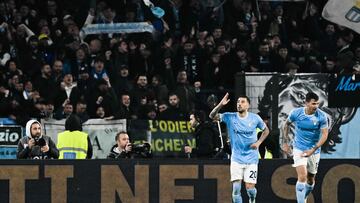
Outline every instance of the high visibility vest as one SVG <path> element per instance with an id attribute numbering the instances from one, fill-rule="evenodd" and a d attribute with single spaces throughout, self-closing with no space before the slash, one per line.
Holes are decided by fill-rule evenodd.
<path id="1" fill-rule="evenodd" d="M 265 155 L 264 159 L 272 159 L 273 157 L 272 153 L 266 149 L 265 151 Z M 260 157 L 260 154 L 259 155 Z"/>
<path id="2" fill-rule="evenodd" d="M 273 157 L 272 153 L 265 148 L 265 155 L 264 159 L 272 159 Z M 257 134 L 262 131 L 261 129 L 257 128 L 256 129 L 256 134 Z M 260 152 L 259 155 L 258 155 L 261 160 Z"/>
<path id="3" fill-rule="evenodd" d="M 58 134 L 57 143 L 57 147 L 59 151 L 59 159 L 85 159 L 87 155 L 88 146 L 88 142 L 87 137 L 89 136 L 85 133 L 80 131 L 65 131 Z"/>

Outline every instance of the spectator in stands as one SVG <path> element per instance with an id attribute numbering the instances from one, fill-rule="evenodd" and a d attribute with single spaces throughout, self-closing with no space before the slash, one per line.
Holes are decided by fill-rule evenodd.
<path id="1" fill-rule="evenodd" d="M 156 106 L 153 104 L 148 104 L 140 106 L 137 112 L 137 119 L 144 120 L 155 120 L 157 119 L 157 115 Z"/>
<path id="2" fill-rule="evenodd" d="M 42 98 L 43 98 L 48 101 L 54 101 L 56 94 L 56 84 L 52 78 L 52 72 L 51 68 L 49 64 L 44 64 L 41 69 L 41 76 L 37 78 L 34 82 L 35 82 L 34 86 L 39 92 Z"/>
<path id="3" fill-rule="evenodd" d="M 121 95 L 119 111 L 115 114 L 115 118 L 120 119 L 136 119 L 137 117 L 134 110 L 133 109 L 131 105 L 131 99 L 129 94 L 125 93 Z"/>
<path id="4" fill-rule="evenodd" d="M 113 68 L 115 69 L 113 74 L 111 74 L 111 78 L 110 78 L 114 87 L 114 89 L 117 95 L 120 95 L 126 92 L 130 92 L 133 88 L 133 81 L 130 77 L 129 73 L 129 69 L 127 65 L 123 64 L 119 67 L 119 70 L 116 69 L 118 68 Z"/>
<path id="5" fill-rule="evenodd" d="M 54 106 L 54 105 L 52 101 L 47 101 L 49 102 L 45 103 L 45 119 L 53 119 L 55 117 Z"/>
<path id="6" fill-rule="evenodd" d="M 220 54 L 216 52 L 212 52 L 210 56 L 210 58 L 206 63 L 205 67 L 203 69 L 203 80 L 202 78 L 203 85 L 204 87 L 209 89 L 218 88 L 220 85 L 220 64 L 219 66 L 220 58 Z"/>
<path id="7" fill-rule="evenodd" d="M 159 75 L 154 75 L 152 78 L 151 83 L 149 87 L 149 89 L 151 89 L 152 93 L 153 91 L 155 95 L 155 99 L 157 102 L 161 101 L 165 101 L 167 100 L 168 92 L 169 92 L 168 87 L 164 84 L 161 82 L 163 81 L 161 76 Z"/>
<path id="8" fill-rule="evenodd" d="M 87 112 L 87 105 L 85 101 L 83 100 L 79 100 L 76 105 L 76 108 L 75 113 L 80 119 L 81 123 L 84 123 L 85 122 L 90 118 Z"/>
<path id="9" fill-rule="evenodd" d="M 149 90 L 148 83 L 148 79 L 146 75 L 145 74 L 141 74 L 136 77 L 136 84 L 132 90 L 131 91 L 131 104 L 135 110 L 137 108 L 141 105 L 141 100 L 145 98 L 148 101 L 150 101 L 154 99 L 154 94 L 150 88 Z"/>
<path id="10" fill-rule="evenodd" d="M 351 46 L 351 42 L 348 36 L 347 35 L 346 31 L 342 31 L 338 37 L 336 42 L 338 50 L 337 53 L 337 55 L 348 52 L 349 51 L 351 51 L 350 44 Z"/>
<path id="11" fill-rule="evenodd" d="M 168 106 L 166 102 L 164 101 L 160 101 L 158 104 L 158 115 L 162 114 L 162 111 L 163 113 L 166 109 L 167 111 Z"/>
<path id="12" fill-rule="evenodd" d="M 234 62 L 232 65 L 233 68 L 235 73 L 243 73 L 247 71 L 249 63 L 249 59 L 250 60 L 246 51 L 243 47 L 238 46 L 235 50 L 235 53 L 230 56 L 232 57 Z"/>
<path id="13" fill-rule="evenodd" d="M 258 67 L 260 72 L 270 72 L 274 71 L 274 66 L 271 60 L 270 54 L 270 49 L 269 44 L 265 43 L 261 43 L 258 48 L 258 54 L 255 60 L 256 60 L 257 66 Z"/>
<path id="14" fill-rule="evenodd" d="M 106 117 L 107 116 L 113 116 L 115 112 L 116 112 L 118 108 L 117 106 L 118 102 L 117 97 L 114 90 L 111 85 L 109 78 L 106 77 L 105 79 L 101 79 L 97 80 L 96 85 L 96 89 L 90 93 L 90 101 L 88 101 L 89 110 L 90 117 L 95 117 L 95 115 L 97 107 L 102 106 L 104 109 Z"/>
<path id="15" fill-rule="evenodd" d="M 169 106 L 167 109 L 160 113 L 159 118 L 163 120 L 186 120 L 187 116 L 186 112 L 183 112 L 180 108 L 180 100 L 177 94 L 173 93 L 169 93 L 168 102 L 169 102 Z"/>
<path id="16" fill-rule="evenodd" d="M 339 69 L 339 73 L 344 74 L 352 74 L 353 70 L 353 67 L 355 64 L 353 60 L 354 54 L 353 55 L 352 51 L 346 51 L 348 52 L 343 52 L 339 54 L 338 53 L 337 59 L 338 63 L 338 67 L 342 68 L 341 69 L 340 71 Z"/>
<path id="17" fill-rule="evenodd" d="M 179 70 L 183 70 L 186 72 L 189 83 L 192 84 L 197 81 L 200 81 L 201 75 L 201 59 L 199 55 L 199 52 L 196 47 L 194 41 L 190 40 L 188 40 L 184 42 L 183 46 L 179 51 L 178 55 L 177 56 L 177 63 L 175 72 Z"/>
<path id="18" fill-rule="evenodd" d="M 281 4 L 274 4 L 273 17 L 269 27 L 268 33 L 273 36 L 275 35 L 279 35 L 281 40 L 282 41 L 286 43 L 288 40 L 288 35 L 287 30 L 286 28 L 288 23 L 286 18 L 284 16 L 284 12 L 283 5 Z"/>
<path id="19" fill-rule="evenodd" d="M 356 64 L 360 64 L 360 44 L 357 44 L 354 49 L 354 60 Z"/>
<path id="20" fill-rule="evenodd" d="M 128 66 L 129 64 L 129 54 L 127 42 L 123 40 L 120 41 L 115 43 L 111 56 L 112 60 L 112 67 L 117 68 L 121 67 L 123 64 Z M 133 79 L 135 73 L 132 73 L 130 70 L 130 75 Z M 131 66 L 130 69 L 131 71 Z"/>
<path id="21" fill-rule="evenodd" d="M 6 91 L 5 94 L 0 96 L 1 107 L 1 111 L 3 111 L 3 112 L 4 117 L 7 117 L 24 127 L 25 126 L 27 121 L 30 119 L 29 114 L 26 107 L 20 103 L 16 99 L 8 97 L 3 97 L 6 96 Z M 0 93 L 4 91 L 4 89 L 0 87 Z"/>
<path id="22" fill-rule="evenodd" d="M 63 62 L 61 60 L 57 59 L 58 60 L 55 60 L 53 65 L 52 68 L 52 76 L 53 80 L 56 84 L 58 87 L 60 84 L 63 80 L 64 73 L 63 70 Z"/>
<path id="23" fill-rule="evenodd" d="M 129 55 L 129 66 L 131 71 L 131 75 L 134 76 L 145 73 L 150 76 L 155 74 L 156 70 L 158 73 L 159 71 L 155 68 L 153 60 L 153 54 L 150 48 L 147 44 L 143 43 L 139 43 L 139 47 L 137 50 L 137 45 L 134 44 L 134 42 L 130 41 L 129 46 L 130 50 Z"/>
<path id="24" fill-rule="evenodd" d="M 338 72 L 339 71 L 337 66 L 336 64 L 337 62 L 335 57 L 327 57 L 325 61 L 324 67 L 323 69 L 323 73 L 331 73 L 333 74 Z"/>
<path id="25" fill-rule="evenodd" d="M 96 88 L 96 80 L 95 80 L 91 78 L 89 73 L 85 68 L 81 68 L 79 72 L 79 77 L 77 81 L 77 86 L 79 90 L 81 93 L 81 98 L 88 100 L 91 93 L 94 88 Z"/>
<path id="26" fill-rule="evenodd" d="M 20 55 L 22 64 L 20 64 L 24 73 L 30 77 L 28 78 L 35 79 L 33 78 L 40 74 L 42 65 L 44 63 L 42 54 L 40 52 L 38 45 L 38 38 L 34 35 L 29 38 L 28 42 L 28 46 L 27 50 L 31 50 L 28 52 L 24 52 L 24 55 Z M 24 28 L 27 29 L 29 28 Z"/>
<path id="27" fill-rule="evenodd" d="M 290 62 L 286 64 L 285 69 L 287 72 L 287 73 L 291 74 L 295 75 L 294 74 L 298 73 L 299 67 L 297 64 Z"/>
<path id="28" fill-rule="evenodd" d="M 64 119 L 68 117 L 73 113 L 74 109 L 73 105 L 71 104 L 69 99 L 66 99 L 63 104 L 59 107 L 57 109 L 55 113 L 54 118 L 58 120 Z"/>
<path id="29" fill-rule="evenodd" d="M 57 94 L 55 106 L 56 110 L 60 107 L 61 108 L 67 99 L 68 101 L 69 99 L 69 103 L 75 108 L 77 102 L 80 98 L 81 94 L 77 86 L 77 83 L 73 81 L 73 75 L 69 73 L 66 73 L 64 76 L 63 81 L 57 88 Z"/>
<path id="30" fill-rule="evenodd" d="M 290 57 L 288 53 L 288 48 L 284 45 L 280 45 L 277 50 L 275 55 L 274 58 L 273 62 L 274 66 L 276 72 L 283 73 L 287 72 L 286 67 L 285 67 L 288 62 L 290 62 Z"/>
<path id="31" fill-rule="evenodd" d="M 107 71 L 104 66 L 105 62 L 101 57 L 97 57 L 94 61 L 94 65 L 91 71 L 91 77 L 96 80 L 100 80 L 104 78 L 108 77 L 108 75 Z"/>
<path id="32" fill-rule="evenodd" d="M 333 23 L 327 22 L 326 21 L 325 30 L 321 40 L 319 42 L 319 50 L 321 54 L 327 56 L 331 57 L 335 57 L 337 53 L 337 46 L 336 41 L 337 41 L 336 37 L 336 33 L 335 26 Z"/>
<path id="33" fill-rule="evenodd" d="M 20 69 L 19 68 L 15 60 L 13 59 L 9 59 L 6 63 L 5 65 L 6 71 L 4 76 L 8 79 L 9 79 L 14 75 L 22 76 L 23 74 L 22 70 Z"/>
<path id="34" fill-rule="evenodd" d="M 65 131 L 58 134 L 57 146 L 59 150 L 59 159 L 91 159 L 93 154 L 93 148 L 88 134 L 82 131 L 82 127 L 80 118 L 74 114 L 72 114 L 66 119 L 65 124 Z"/>
<path id="35" fill-rule="evenodd" d="M 41 125 L 38 121 L 34 120 L 29 120 L 26 125 L 26 136 L 20 139 L 19 144 L 18 142 L 17 157 L 19 159 L 57 159 L 59 156 L 59 152 L 51 138 L 47 136 L 42 134 L 42 130 Z"/>
<path id="36" fill-rule="evenodd" d="M 104 107 L 100 105 L 100 107 L 99 105 L 96 109 L 96 113 L 95 118 L 103 119 L 106 120 L 110 120 L 114 118 L 114 116 L 112 115 L 106 115 L 106 113 L 104 109 L 105 109 Z"/>
<path id="37" fill-rule="evenodd" d="M 210 122 L 206 121 L 206 117 L 205 112 L 201 111 L 194 111 L 196 112 L 190 113 L 190 124 L 193 129 L 194 127 L 194 131 L 193 135 L 196 140 L 196 144 L 195 148 L 189 147 L 191 146 L 186 146 L 184 147 L 185 153 L 190 154 L 192 158 L 193 157 L 202 158 L 211 158 L 215 155 L 216 151 L 215 150 L 217 143 L 216 139 L 218 136 L 218 132 L 215 130 L 216 128 L 212 122 Z"/>
<path id="38" fill-rule="evenodd" d="M 90 72 L 90 66 L 89 62 L 87 58 L 87 55 L 84 49 L 85 48 L 80 47 L 80 48 L 76 50 L 76 58 L 70 61 L 70 66 L 72 75 L 73 75 L 75 80 L 77 81 L 79 78 L 79 74 L 82 72 Z M 95 65 L 100 65 L 95 63 Z"/>
<path id="39" fill-rule="evenodd" d="M 193 110 L 194 110 L 195 104 L 195 90 L 193 84 L 190 84 L 187 78 L 187 74 L 186 71 L 182 70 L 180 70 L 177 75 L 177 83 L 175 87 L 173 90 L 178 97 L 181 98 L 179 102 L 179 108 L 180 108 L 182 112 L 188 113 Z"/>

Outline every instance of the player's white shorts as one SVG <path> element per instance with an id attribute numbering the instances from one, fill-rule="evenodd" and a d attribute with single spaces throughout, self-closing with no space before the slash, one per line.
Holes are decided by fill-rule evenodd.
<path id="1" fill-rule="evenodd" d="M 257 180 L 257 176 L 258 166 L 257 164 L 240 164 L 236 162 L 232 161 L 231 162 L 230 168 L 231 182 L 237 180 L 243 180 L 245 181 L 243 182 L 256 184 Z"/>
<path id="2" fill-rule="evenodd" d="M 293 150 L 293 158 L 294 162 L 293 167 L 295 167 L 303 165 L 307 166 L 307 171 L 312 174 L 316 174 L 318 169 L 318 165 L 320 160 L 320 153 L 314 154 L 313 154 L 309 157 L 303 157 L 300 155 L 304 152 L 303 151 L 295 148 Z"/>

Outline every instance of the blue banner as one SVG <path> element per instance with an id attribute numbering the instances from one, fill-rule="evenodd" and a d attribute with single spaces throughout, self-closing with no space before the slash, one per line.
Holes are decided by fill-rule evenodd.
<path id="1" fill-rule="evenodd" d="M 0 147 L 0 159 L 16 159 L 17 147 Z"/>

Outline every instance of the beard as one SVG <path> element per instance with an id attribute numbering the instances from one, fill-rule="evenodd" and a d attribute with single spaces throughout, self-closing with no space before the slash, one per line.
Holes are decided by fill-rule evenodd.
<path id="1" fill-rule="evenodd" d="M 243 109 L 239 108 L 241 109 L 238 109 L 239 114 L 240 113 L 243 113 L 247 110 Z"/>
<path id="2" fill-rule="evenodd" d="M 41 133 L 36 133 L 31 136 L 34 138 L 39 138 L 41 135 Z"/>

